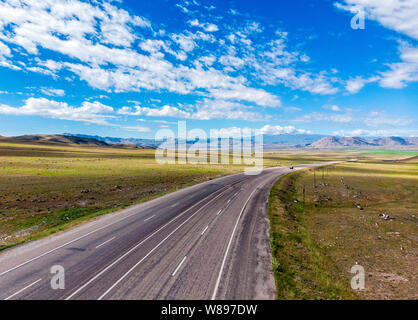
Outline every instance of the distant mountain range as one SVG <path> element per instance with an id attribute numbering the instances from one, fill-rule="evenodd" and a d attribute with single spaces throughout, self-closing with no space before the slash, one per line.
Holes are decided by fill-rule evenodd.
<path id="1" fill-rule="evenodd" d="M 280 135 L 264 135 L 263 140 L 265 149 L 270 150 L 278 149 L 295 148 L 301 149 L 303 148 L 326 149 L 353 148 L 376 147 L 398 148 L 412 146 L 418 146 L 418 138 L 386 137 L 369 140 L 359 137 L 337 137 L 321 135 L 297 134 L 284 134 Z M 153 139 L 141 139 L 131 138 L 129 139 L 82 135 L 78 134 L 73 136 L 85 138 L 92 138 L 104 142 L 108 144 L 133 145 L 144 147 L 150 147 L 154 148 L 159 146 L 162 143 Z M 187 141 L 187 145 L 193 145 L 196 141 Z"/>
<path id="2" fill-rule="evenodd" d="M 24 136 L 8 137 L 4 137 L 0 136 L 0 142 L 19 143 L 34 143 L 45 144 L 72 145 L 95 146 L 109 146 L 109 144 L 99 140 L 91 138 L 86 137 L 82 137 L 63 135 L 22 135 Z"/>
<path id="3" fill-rule="evenodd" d="M 318 135 L 290 134 L 285 134 L 281 135 L 265 135 L 263 138 L 265 150 L 292 149 L 345 149 L 368 148 L 390 148 L 397 149 L 418 147 L 418 137 L 407 138 L 397 137 L 387 137 L 371 139 L 367 139 L 359 137 L 341 137 Z M 65 133 L 61 135 L 26 135 L 14 137 L 4 137 L 0 136 L 0 142 L 23 143 L 31 143 L 65 145 L 99 146 L 104 147 L 112 146 L 117 147 L 142 148 L 156 148 L 163 142 L 152 139 L 128 138 L 104 137 L 79 134 L 71 134 Z M 187 141 L 188 146 L 195 144 L 198 141 Z M 239 141 L 230 141 L 230 145 L 239 143 Z"/>
<path id="4" fill-rule="evenodd" d="M 416 138 L 387 137 L 370 140 L 365 139 L 360 137 L 335 137 L 325 137 L 313 143 L 308 146 L 309 148 L 322 149 L 349 148 L 379 147 L 394 148 L 404 147 L 411 146 L 418 146 L 418 139 Z"/>
<path id="5" fill-rule="evenodd" d="M 325 135 L 293 134 L 284 134 L 280 135 L 264 135 L 263 140 L 265 149 L 269 149 L 284 148 L 289 147 L 302 148 L 306 147 L 315 142 L 321 139 L 326 137 Z"/>
<path id="6" fill-rule="evenodd" d="M 158 147 L 161 143 L 161 141 L 157 141 L 153 139 L 128 138 L 105 137 L 88 135 L 78 134 L 74 134 L 64 133 L 65 136 L 70 136 L 82 138 L 89 138 L 104 142 L 110 145 L 127 145 L 153 148 Z"/>

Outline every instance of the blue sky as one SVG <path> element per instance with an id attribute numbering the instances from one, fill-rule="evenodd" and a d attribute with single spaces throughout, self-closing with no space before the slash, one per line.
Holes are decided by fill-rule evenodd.
<path id="1" fill-rule="evenodd" d="M 35 133 L 77 133 L 123 137 L 154 137 L 156 131 L 163 128 L 176 128 L 177 121 L 186 119 L 188 128 L 218 129 L 252 128 L 266 134 L 307 133 L 353 136 L 417 136 L 418 64 L 418 0 L 304 0 L 286 1 L 266 0 L 250 1 L 156 0 L 150 1 L 0 0 L 0 135 L 8 136 Z M 359 12 L 365 12 L 365 29 L 352 29 L 351 20 Z"/>

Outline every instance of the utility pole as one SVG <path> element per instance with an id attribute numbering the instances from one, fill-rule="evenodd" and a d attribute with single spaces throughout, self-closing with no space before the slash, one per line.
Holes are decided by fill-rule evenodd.
<path id="1" fill-rule="evenodd" d="M 305 205 L 306 193 L 306 187 L 304 184 L 303 189 L 303 206 L 305 209 Z"/>

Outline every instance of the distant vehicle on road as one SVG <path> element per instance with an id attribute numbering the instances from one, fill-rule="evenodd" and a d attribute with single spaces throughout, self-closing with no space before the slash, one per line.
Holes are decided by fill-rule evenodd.
<path id="1" fill-rule="evenodd" d="M 294 170 L 294 166 L 291 166 L 290 169 L 293 170 Z"/>

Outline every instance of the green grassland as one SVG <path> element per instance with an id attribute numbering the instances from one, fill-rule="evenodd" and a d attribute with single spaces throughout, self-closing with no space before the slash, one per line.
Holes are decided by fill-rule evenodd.
<path id="1" fill-rule="evenodd" d="M 242 172 L 245 167 L 237 165 L 158 165 L 155 159 L 155 149 L 134 149 L 124 148 L 65 146 L 38 144 L 15 144 L 2 142 L 0 146 L 0 250 L 23 241 L 40 237 L 62 230 L 88 219 L 157 197 L 187 186 L 225 175 Z M 315 155 L 297 152 L 293 154 L 278 153 L 265 155 L 264 164 L 268 167 L 323 161 L 327 159 L 342 159 L 341 154 Z"/>
<path id="2" fill-rule="evenodd" d="M 238 172 L 240 168 L 225 165 L 213 166 L 181 166 L 169 165 L 163 166 L 156 164 L 153 149 L 133 149 L 63 146 L 53 146 L 0 144 L 0 248 L 15 244 L 21 241 L 51 233 L 92 217 L 157 197 L 171 191 L 227 174 Z"/>
<path id="3" fill-rule="evenodd" d="M 418 299 L 418 293 L 418 201 L 418 164 L 417 153 L 377 152 L 362 151 L 356 153 L 359 162 L 347 162 L 329 167 L 294 173 L 283 178 L 273 187 L 270 197 L 269 214 L 271 225 L 271 237 L 273 256 L 273 268 L 277 285 L 277 298 L 282 299 Z M 354 292 L 351 288 L 350 281 L 353 276 L 350 272 L 351 267 L 357 263 L 364 267 L 366 272 L 366 289 Z M 380 214 L 389 215 L 386 220 Z"/>
<path id="4" fill-rule="evenodd" d="M 264 167 L 282 166 L 357 158 L 358 162 L 348 162 L 334 166 L 324 171 L 324 179 L 319 168 L 314 175 L 318 186 L 313 188 L 313 171 L 299 172 L 282 179 L 273 189 L 270 198 L 270 217 L 272 224 L 272 241 L 275 272 L 279 298 L 334 299 L 345 298 L 416 297 L 416 274 L 411 273 L 417 263 L 416 237 L 417 233 L 417 153 L 358 151 L 307 151 L 283 150 L 264 153 Z M 113 212 L 128 206 L 155 198 L 178 189 L 225 175 L 243 172 L 244 166 L 228 164 L 218 165 L 158 165 L 155 159 L 155 149 L 141 149 L 0 143 L 0 250 L 22 242 L 55 233 L 101 215 Z M 350 267 L 356 262 L 362 264 L 370 276 L 366 281 L 367 289 L 363 292 L 354 294 L 349 287 Z M 395 220 L 383 221 L 377 215 L 382 211 L 388 212 Z M 306 204 L 302 204 L 302 191 L 304 185 L 306 190 Z M 361 211 L 354 206 L 353 202 L 360 202 L 365 209 Z M 352 190 L 347 191 L 340 177 Z"/>

